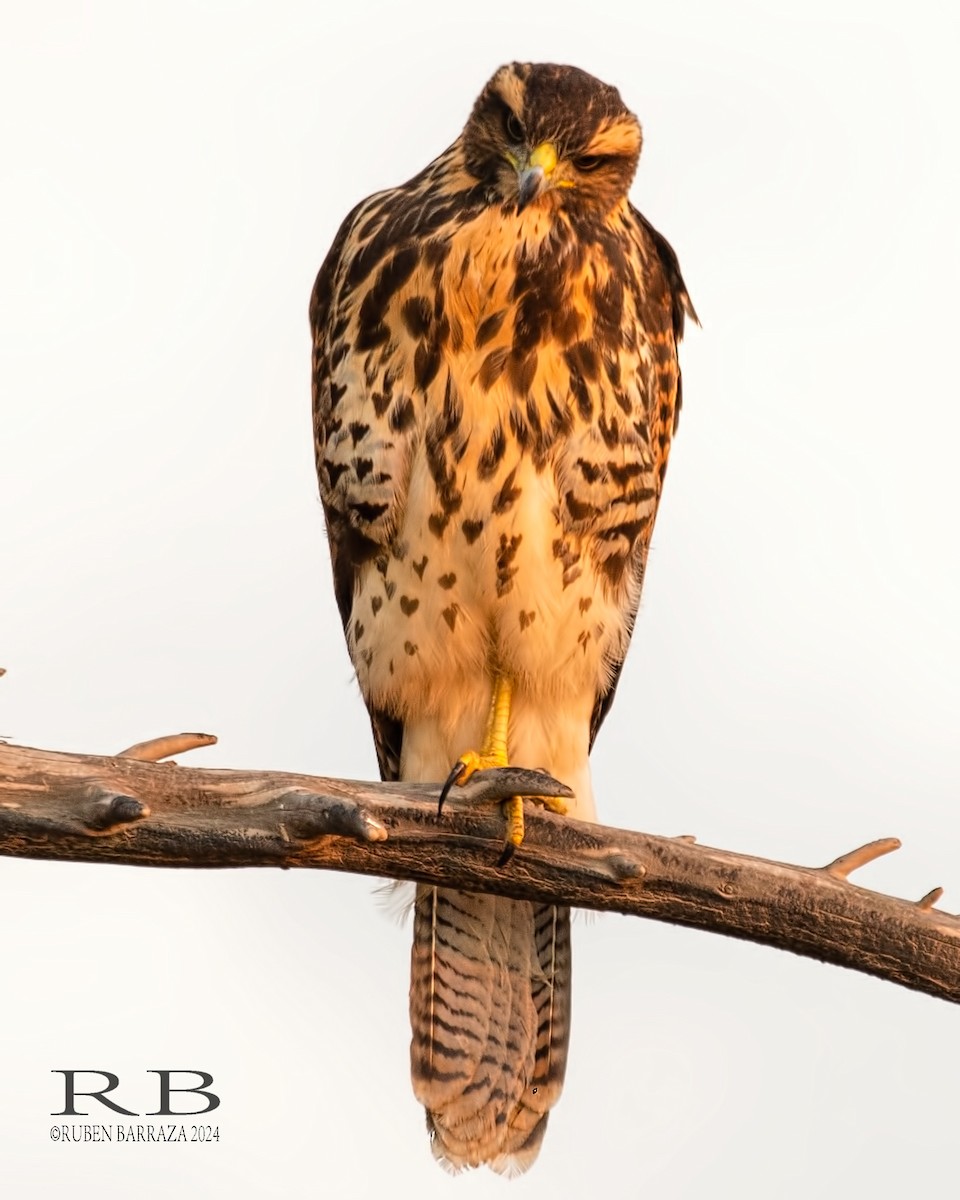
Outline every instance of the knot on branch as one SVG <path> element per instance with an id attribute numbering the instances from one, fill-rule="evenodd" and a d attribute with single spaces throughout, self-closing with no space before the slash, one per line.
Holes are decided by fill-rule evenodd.
<path id="1" fill-rule="evenodd" d="M 81 819 L 89 831 L 97 833 L 109 833 L 120 827 L 129 825 L 150 815 L 150 807 L 135 797 L 110 790 L 99 785 L 93 785 L 88 791 L 88 798 L 81 812 Z"/>
<path id="2" fill-rule="evenodd" d="M 359 802 L 312 793 L 306 789 L 289 789 L 278 798 L 277 807 L 286 814 L 282 822 L 283 832 L 299 840 L 308 841 L 330 836 L 340 836 L 363 842 L 378 842 L 386 840 L 388 836 L 386 828 L 366 811 Z"/>
<path id="3" fill-rule="evenodd" d="M 566 785 L 558 781 L 546 772 L 524 768 L 510 766 L 483 769 L 475 772 L 467 782 L 450 794 L 451 801 L 455 796 L 473 805 L 506 801 L 517 795 L 532 799 L 572 799 L 575 793 Z"/>

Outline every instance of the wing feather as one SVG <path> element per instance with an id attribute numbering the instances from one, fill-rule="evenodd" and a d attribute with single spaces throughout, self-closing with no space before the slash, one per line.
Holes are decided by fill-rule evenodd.
<path id="1" fill-rule="evenodd" d="M 646 420 L 656 458 L 655 482 L 658 506 L 667 464 L 672 436 L 676 431 L 682 400 L 682 384 L 677 348 L 683 335 L 686 317 L 699 322 L 681 273 L 677 256 L 671 245 L 636 208 L 629 204 L 629 212 L 636 222 L 635 237 L 640 257 L 647 265 L 641 284 L 642 294 L 635 297 L 639 314 L 659 353 L 658 369 L 650 375 L 651 384 L 638 379 L 641 389 L 646 388 Z M 613 702 L 630 640 L 626 640 L 621 657 L 610 664 L 610 672 L 605 684 L 598 692 L 591 717 L 590 749 Z M 650 521 L 637 541 L 631 566 L 634 581 L 632 610 L 629 615 L 629 626 L 632 630 L 640 597 L 654 522 Z M 662 319 L 664 308 L 667 312 L 667 320 Z"/>
<path id="2" fill-rule="evenodd" d="M 309 315 L 313 339 L 312 384 L 314 450 L 331 558 L 335 594 L 345 634 L 350 626 L 359 569 L 387 547 L 403 481 L 404 437 L 383 401 L 391 386 L 389 355 L 367 353 L 363 371 L 358 373 L 356 347 L 365 298 L 374 290 L 379 274 L 371 260 L 376 249 L 383 260 L 380 270 L 396 260 L 362 233 L 376 226 L 378 213 L 389 206 L 389 193 L 378 193 L 355 207 L 346 217 L 320 269 L 310 298 Z M 368 704 L 381 779 L 399 779 L 403 729 L 399 719 Z M 376 461 L 377 470 L 363 466 Z"/>

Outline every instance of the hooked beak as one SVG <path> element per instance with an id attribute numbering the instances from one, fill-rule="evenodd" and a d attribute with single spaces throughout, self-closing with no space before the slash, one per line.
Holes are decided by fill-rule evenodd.
<path id="1" fill-rule="evenodd" d="M 521 212 L 532 202 L 541 196 L 550 185 L 550 178 L 558 160 L 556 150 L 552 143 L 544 142 L 537 146 L 530 155 L 526 163 L 517 163 L 518 179 L 517 212 Z"/>
<path id="2" fill-rule="evenodd" d="M 518 178 L 517 212 L 521 213 L 530 203 L 541 195 L 547 183 L 547 177 L 542 167 L 534 166 L 529 166 L 519 171 Z"/>

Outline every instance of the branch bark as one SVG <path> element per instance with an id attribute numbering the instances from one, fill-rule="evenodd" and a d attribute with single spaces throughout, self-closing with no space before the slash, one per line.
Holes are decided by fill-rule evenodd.
<path id="1" fill-rule="evenodd" d="M 939 888 L 913 903 L 857 887 L 847 877 L 857 867 L 900 846 L 896 839 L 883 839 L 842 855 L 823 868 L 794 866 L 698 845 L 688 838 L 666 838 L 568 820 L 528 805 L 527 840 L 505 868 L 497 867 L 504 825 L 496 802 L 518 793 L 528 796 L 565 794 L 566 789 L 545 775 L 513 768 L 480 773 L 452 795 L 441 819 L 436 816 L 439 785 L 370 783 L 273 772 L 193 769 L 154 760 L 214 741 L 208 734 L 182 734 L 141 743 L 116 757 L 95 757 L 0 745 L 0 855 L 168 867 L 300 867 L 333 869 L 636 915 L 739 937 L 868 973 L 960 1003 L 960 918 L 935 909 Z"/>

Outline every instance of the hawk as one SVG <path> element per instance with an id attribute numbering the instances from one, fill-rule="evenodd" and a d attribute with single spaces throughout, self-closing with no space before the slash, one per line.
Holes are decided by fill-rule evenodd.
<path id="1" fill-rule="evenodd" d="M 627 200 L 641 149 L 641 126 L 613 88 L 574 67 L 515 63 L 501 67 L 483 89 L 457 141 L 410 181 L 361 201 L 345 219 L 319 272 L 312 296 L 314 444 L 337 600 L 350 653 L 371 720 L 381 775 L 386 780 L 436 781 L 499 762 L 544 768 L 572 788 L 571 816 L 595 820 L 587 756 L 612 701 L 632 631 L 681 395 L 677 350 L 686 315 L 696 320 L 672 247 Z M 425 1106 L 433 1153 L 450 1171 L 486 1164 L 505 1174 L 523 1171 L 535 1160 L 565 1072 L 570 1022 L 570 913 L 566 908 L 419 885 L 416 892 L 410 999 L 414 1093 Z M 510 819 L 510 841 L 522 838 L 517 801 Z"/>

